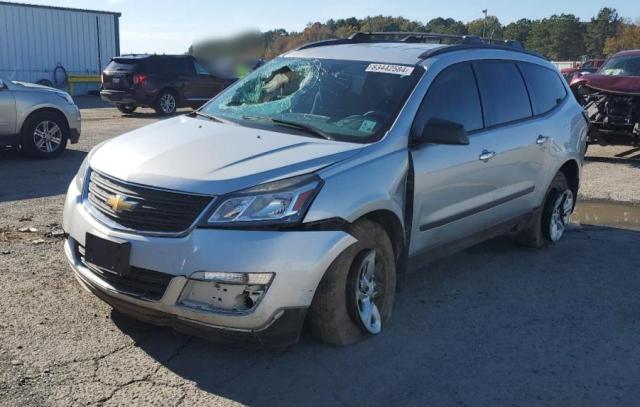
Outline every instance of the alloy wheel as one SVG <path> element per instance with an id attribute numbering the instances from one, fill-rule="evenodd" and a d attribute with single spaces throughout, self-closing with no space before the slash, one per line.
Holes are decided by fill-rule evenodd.
<path id="1" fill-rule="evenodd" d="M 377 302 L 381 298 L 382 292 L 381 284 L 378 278 L 381 271 L 377 269 L 376 258 L 376 254 L 375 250 L 368 250 L 362 257 L 357 267 L 358 272 L 357 279 L 355 286 L 355 302 L 358 317 L 363 328 L 371 334 L 377 334 L 381 332 L 382 324 L 380 312 Z"/>
<path id="2" fill-rule="evenodd" d="M 568 225 L 573 209 L 574 203 L 574 198 L 572 190 L 567 189 L 558 196 L 554 202 L 551 214 L 551 221 L 549 225 L 549 236 L 552 242 L 558 242 L 563 235 L 567 225 Z"/>
<path id="3" fill-rule="evenodd" d="M 56 151 L 61 145 L 63 137 L 62 129 L 55 122 L 49 121 L 42 121 L 34 128 L 33 138 L 35 146 L 42 152 L 50 154 Z"/>
<path id="4" fill-rule="evenodd" d="M 174 112 L 176 107 L 176 102 L 175 98 L 172 94 L 168 93 L 166 93 L 161 97 L 160 102 L 160 106 L 162 110 L 165 114 L 169 114 Z"/>

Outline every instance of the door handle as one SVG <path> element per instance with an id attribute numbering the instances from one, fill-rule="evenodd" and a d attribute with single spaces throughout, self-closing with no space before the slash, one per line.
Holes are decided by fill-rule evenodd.
<path id="1" fill-rule="evenodd" d="M 536 144 L 542 146 L 540 145 L 544 145 L 549 138 L 545 136 L 539 135 L 537 139 L 536 140 Z"/>
<path id="2" fill-rule="evenodd" d="M 491 159 L 496 156 L 496 155 L 495 151 L 489 151 L 485 149 L 482 152 L 479 156 L 479 160 L 484 161 L 482 162 L 487 162 Z"/>

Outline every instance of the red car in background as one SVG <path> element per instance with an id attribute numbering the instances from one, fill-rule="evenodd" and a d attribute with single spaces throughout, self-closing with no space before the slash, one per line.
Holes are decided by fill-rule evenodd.
<path id="1" fill-rule="evenodd" d="M 560 71 L 563 76 L 569 83 L 573 79 L 575 74 L 581 75 L 585 73 L 591 73 L 595 72 L 603 65 L 606 60 L 604 59 L 590 59 L 585 61 L 578 66 L 571 68 L 565 68 Z"/>
<path id="2" fill-rule="evenodd" d="M 636 146 L 640 146 L 640 49 L 619 52 L 607 60 L 596 73 L 574 77 L 570 84 L 572 90 L 577 99 L 583 106 L 590 123 L 589 142 L 596 142 L 603 145 L 612 144 Z"/>

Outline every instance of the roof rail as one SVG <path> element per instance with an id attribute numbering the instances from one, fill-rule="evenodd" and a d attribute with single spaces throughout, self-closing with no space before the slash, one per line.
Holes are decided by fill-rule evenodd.
<path id="1" fill-rule="evenodd" d="M 349 44 L 391 42 L 420 43 L 432 43 L 463 46 L 466 48 L 489 48 L 506 49 L 524 52 L 539 56 L 539 54 L 527 51 L 524 48 L 518 41 L 512 40 L 500 40 L 480 37 L 472 35 L 465 35 L 445 34 L 426 32 L 355 32 L 347 38 L 323 40 L 302 45 L 295 50 L 301 50 L 324 46 Z M 441 47 L 424 53 L 430 56 Z"/>
<path id="2" fill-rule="evenodd" d="M 438 55 L 450 52 L 466 50 L 476 50 L 480 49 L 501 50 L 523 53 L 543 59 L 548 60 L 544 56 L 534 51 L 526 50 L 516 40 L 514 44 L 503 43 L 489 44 L 458 44 L 430 49 L 418 56 L 418 59 L 423 60 Z"/>

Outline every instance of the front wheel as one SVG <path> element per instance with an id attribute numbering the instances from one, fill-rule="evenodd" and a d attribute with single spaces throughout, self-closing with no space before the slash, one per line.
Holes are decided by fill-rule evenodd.
<path id="1" fill-rule="evenodd" d="M 22 150 L 27 155 L 36 158 L 53 158 L 59 156 L 66 148 L 69 134 L 69 130 L 66 123 L 60 115 L 52 112 L 45 111 L 32 114 L 26 121 L 22 129 L 20 142 Z"/>
<path id="2" fill-rule="evenodd" d="M 343 252 L 332 264 L 326 272 L 316 291 L 309 313 L 308 324 L 312 335 L 322 342 L 333 345 L 346 345 L 380 333 L 391 317 L 396 288 L 396 263 L 391 242 L 385 231 L 379 224 L 366 220 L 354 223 L 352 233 L 359 240 Z"/>

